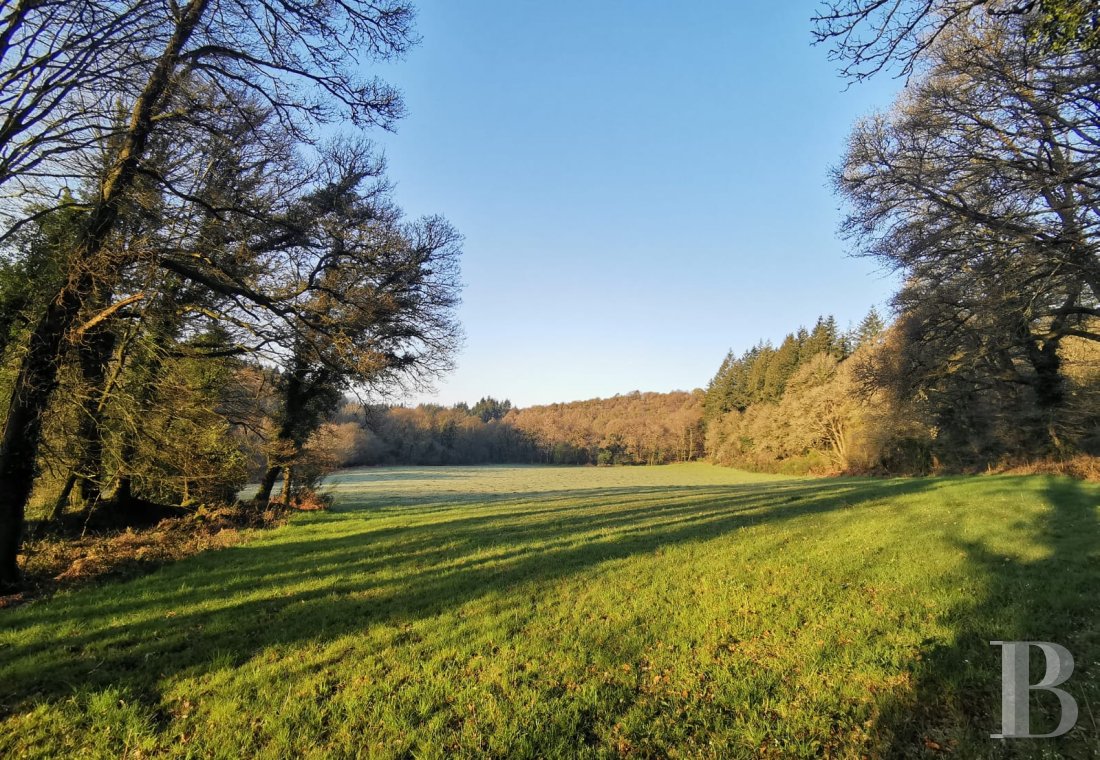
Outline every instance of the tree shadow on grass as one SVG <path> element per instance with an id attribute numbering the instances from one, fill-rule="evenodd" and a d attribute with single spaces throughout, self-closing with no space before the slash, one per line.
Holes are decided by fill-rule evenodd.
<path id="1" fill-rule="evenodd" d="M 0 712 L 9 713 L 85 690 L 119 687 L 157 711 L 157 681 L 178 674 L 199 676 L 214 669 L 241 665 L 267 647 L 328 640 L 383 624 L 398 632 L 403 625 L 457 608 L 467 602 L 525 584 L 554 581 L 605 563 L 683 543 L 704 540 L 754 525 L 775 524 L 810 515 L 844 509 L 890 508 L 889 500 L 926 489 L 930 480 L 824 481 L 721 487 L 622 488 L 523 493 L 521 501 L 493 500 L 495 508 L 433 519 L 419 514 L 407 525 L 382 524 L 369 512 L 310 517 L 267 539 L 181 561 L 144 578 L 67 595 L 16 610 L 4 623 L 29 640 L 0 649 Z M 345 532 L 333 536 L 333 521 Z"/>
<path id="2" fill-rule="evenodd" d="M 1100 758 L 1100 549 L 1100 525 L 1097 508 L 1100 494 L 1096 487 L 1066 478 L 1049 478 L 1043 493 L 1049 508 L 1027 532 L 1043 543 L 1044 554 L 1038 560 L 1020 561 L 979 542 L 955 542 L 972 575 L 986 584 L 980 597 L 947 612 L 955 638 L 948 642 L 926 642 L 922 659 L 912 665 L 913 690 L 885 708 L 875 730 L 887 746 L 884 757 L 942 757 L 949 752 L 956 757 L 1005 758 Z M 1075 656 L 1074 676 L 1061 687 L 1076 698 L 1081 712 L 1075 729 L 1060 738 L 995 740 L 989 736 L 1000 731 L 1001 650 L 990 641 L 1047 641 L 1062 644 Z M 1059 721 L 1060 707 L 1056 695 L 1035 691 L 1030 700 L 1031 732 L 1051 732 Z M 1043 655 L 1033 649 L 1031 683 L 1043 676 Z"/>
<path id="3" fill-rule="evenodd" d="M 190 561 L 205 565 L 200 572 L 181 562 L 158 575 L 134 581 L 142 590 L 125 598 L 97 602 L 97 619 L 107 612 L 116 617 L 149 607 L 175 610 L 215 598 L 225 598 L 264 586 L 276 592 L 296 580 L 319 578 L 339 582 L 350 576 L 386 570 L 409 586 L 461 569 L 525 556 L 525 563 L 504 573 L 506 581 L 561 577 L 562 571 L 540 565 L 564 548 L 576 555 L 575 569 L 685 541 L 713 538 L 730 530 L 858 505 L 874 499 L 889 499 L 923 489 L 922 481 L 861 481 L 849 480 L 775 485 L 636 487 L 525 492 L 521 501 L 512 496 L 457 498 L 415 510 L 405 506 L 355 510 L 339 515 L 340 535 L 312 536 L 309 528 L 331 529 L 333 518 L 317 512 L 299 517 L 291 530 L 305 539 L 246 545 Z M 61 622 L 74 616 L 67 605 L 56 605 L 51 609 L 38 609 L 34 624 Z M 376 518 L 408 514 L 410 521 L 394 525 Z M 181 576 L 187 588 L 177 588 L 160 578 Z M 351 585 L 362 590 L 386 585 L 361 580 Z M 459 507 L 466 500 L 479 505 L 468 513 Z M 485 593 L 506 588 L 508 583 L 482 588 Z M 441 511 L 455 514 L 446 519 L 430 516 Z"/>

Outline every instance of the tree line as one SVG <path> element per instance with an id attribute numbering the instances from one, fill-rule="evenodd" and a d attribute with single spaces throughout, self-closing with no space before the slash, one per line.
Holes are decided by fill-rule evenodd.
<path id="1" fill-rule="evenodd" d="M 703 457 L 703 391 L 659 393 L 634 392 L 609 398 L 518 408 L 487 396 L 472 406 L 463 403 L 448 407 L 426 404 L 411 408 L 347 403 L 315 436 L 320 458 L 333 467 L 389 464 L 448 465 L 511 463 L 574 465 L 613 465 L 660 464 L 692 460 Z"/>
<path id="2" fill-rule="evenodd" d="M 1028 385 L 989 385 L 978 394 L 968 385 L 953 386 L 943 382 L 918 389 L 915 362 L 928 359 L 928 348 L 907 314 L 887 325 L 873 309 L 856 329 L 838 337 L 829 319 L 820 320 L 812 333 L 802 329 L 787 336 L 777 349 L 764 342 L 738 356 L 728 355 L 707 387 L 705 398 L 706 453 L 717 464 L 794 473 L 867 473 L 926 474 L 936 471 L 974 470 L 1044 459 L 1100 454 L 1100 345 L 1074 336 L 1060 345 L 1061 377 L 1066 398 L 1052 418 Z M 1054 448 L 1046 436 L 1053 425 L 1059 445 Z"/>

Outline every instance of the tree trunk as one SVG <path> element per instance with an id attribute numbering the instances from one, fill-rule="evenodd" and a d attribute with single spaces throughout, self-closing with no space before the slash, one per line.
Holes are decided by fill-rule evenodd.
<path id="1" fill-rule="evenodd" d="M 137 454 L 137 447 L 135 441 L 136 433 L 127 429 L 122 436 L 122 442 L 120 448 L 118 473 L 117 478 L 118 484 L 111 498 L 115 507 L 124 511 L 131 507 L 134 499 L 133 478 L 133 464 Z M 150 402 L 159 363 L 155 358 L 148 371 L 141 391 L 138 395 L 136 414 L 140 415 L 142 411 Z M 86 502 L 86 508 L 90 508 L 91 502 Z"/>
<path id="2" fill-rule="evenodd" d="M 115 346 L 115 333 L 104 325 L 100 325 L 86 334 L 78 352 L 83 379 L 87 393 L 81 405 L 81 418 L 79 429 L 80 460 L 76 468 L 79 478 L 79 490 L 83 504 L 91 504 L 99 500 L 101 494 L 103 447 L 102 419 L 110 389 L 108 382 L 107 372 Z"/>
<path id="3" fill-rule="evenodd" d="M 34 329 L 14 385 L 0 445 L 0 587 L 18 586 L 20 575 L 17 559 L 21 544 L 26 504 L 30 495 L 35 477 L 43 414 L 56 384 L 64 337 L 76 318 L 83 295 L 90 285 L 86 277 L 63 290 L 50 304 Z"/>
<path id="4" fill-rule="evenodd" d="M 1036 382 L 1035 386 L 1037 403 L 1043 410 L 1052 410 L 1061 406 L 1064 401 L 1065 393 L 1064 383 L 1061 371 L 1061 361 L 1052 342 L 1048 342 L 1043 348 L 1036 351 L 1032 358 L 1032 363 L 1036 373 Z"/>
<path id="5" fill-rule="evenodd" d="M 50 523 L 55 523 L 60 519 L 69 500 L 72 490 L 76 483 L 77 477 L 75 472 L 69 475 L 61 492 L 56 500 L 49 519 Z"/>
<path id="6" fill-rule="evenodd" d="M 72 491 L 79 481 L 82 505 L 87 509 L 101 497 L 101 486 L 103 471 L 103 440 L 102 421 L 108 400 L 120 376 L 127 357 L 127 347 L 138 332 L 135 328 L 128 334 L 119 347 L 113 369 L 107 378 L 106 371 L 115 341 L 114 333 L 107 333 L 110 339 L 101 336 L 90 344 L 82 345 L 81 366 L 86 384 L 96 392 L 95 403 L 91 403 L 93 397 L 90 392 L 82 405 L 82 416 L 78 436 L 81 442 L 80 459 L 70 472 L 51 513 L 50 521 L 55 522 L 59 520 L 69 502 Z"/>
<path id="7" fill-rule="evenodd" d="M 292 467 L 288 465 L 283 470 L 284 474 L 282 498 L 284 506 L 288 508 L 291 506 L 292 469 Z"/>
<path id="8" fill-rule="evenodd" d="M 1061 368 L 1061 358 L 1057 355 L 1058 341 L 1048 339 L 1040 349 L 1034 342 L 1028 345 L 1028 355 L 1035 373 L 1034 391 L 1041 418 L 1040 422 L 1052 451 L 1057 452 L 1063 448 L 1063 442 L 1057 428 L 1056 412 L 1063 406 L 1065 398 L 1065 386 Z"/>
<path id="9" fill-rule="evenodd" d="M 269 502 L 274 485 L 280 473 L 280 467 L 276 465 L 268 467 L 260 484 L 259 489 L 253 499 L 254 503 L 260 507 L 265 507 Z"/>
<path id="10" fill-rule="evenodd" d="M 119 477 L 118 485 L 113 496 L 113 500 L 117 506 L 124 509 L 129 507 L 133 501 L 133 484 L 131 475 L 128 472 Z M 125 460 L 124 455 L 123 467 L 129 466 L 129 462 Z"/>
<path id="11" fill-rule="evenodd" d="M 133 480 L 134 462 L 138 452 L 135 440 L 137 434 L 127 429 L 123 437 L 120 449 L 118 477 L 118 484 L 111 500 L 116 508 L 125 512 L 133 506 L 134 496 Z M 138 404 L 136 412 L 139 416 L 145 408 L 150 405 L 151 401 L 154 396 L 155 382 L 160 366 L 159 358 L 154 358 L 147 370 L 147 374 L 137 400 Z"/>
<path id="12" fill-rule="evenodd" d="M 303 418 L 312 388 L 304 377 L 304 371 L 301 366 L 296 366 L 283 376 L 283 418 L 276 440 L 275 449 L 268 456 L 268 468 L 253 502 L 257 507 L 265 507 L 270 501 L 271 492 L 281 470 L 285 470 L 284 476 L 283 497 L 289 507 L 290 473 L 290 464 L 301 452 L 302 445 L 300 431 L 304 424 Z"/>

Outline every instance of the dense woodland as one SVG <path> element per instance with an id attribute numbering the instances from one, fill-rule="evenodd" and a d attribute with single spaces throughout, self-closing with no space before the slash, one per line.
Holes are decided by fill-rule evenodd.
<path id="1" fill-rule="evenodd" d="M 829 321 L 823 319 L 811 334 L 803 330 L 787 336 L 777 349 L 764 343 L 738 356 L 729 354 L 706 390 L 706 445 L 709 458 L 720 464 L 790 472 L 923 474 L 1021 465 L 1040 460 L 1063 460 L 1100 453 L 1100 346 L 1079 337 L 1066 337 L 1059 350 L 1064 398 L 1055 414 L 1042 407 L 1031 385 L 992 374 L 980 377 L 959 376 L 924 386 L 920 372 L 929 346 L 917 336 L 922 325 L 911 316 L 903 316 L 887 327 L 873 310 L 855 331 L 838 339 Z"/>
<path id="2" fill-rule="evenodd" d="M 455 318 L 461 236 L 441 217 L 406 219 L 364 130 L 390 127 L 404 113 L 400 94 L 364 72 L 370 64 L 400 57 L 416 42 L 412 7 L 401 0 L 308 4 L 246 0 L 9 2 L 0 12 L 0 576 L 0 586 L 16 586 L 27 513 L 46 522 L 89 512 L 133 514 L 163 506 L 232 500 L 248 480 L 261 483 L 248 509 L 262 511 L 276 491 L 287 501 L 307 493 L 324 469 L 347 464 L 517 462 L 572 464 L 653 464 L 707 457 L 722 464 L 821 472 L 923 472 L 1100 453 L 1100 13 L 1085 0 L 910 0 L 896 4 L 851 0 L 822 3 L 815 33 L 854 80 L 892 69 L 909 80 L 892 109 L 857 122 L 832 179 L 848 213 L 841 230 L 854 251 L 902 274 L 904 283 L 885 319 L 873 313 L 855 330 L 841 335 L 832 319 L 726 357 L 705 391 L 641 395 L 520 409 L 487 398 L 468 408 L 378 406 L 379 393 L 421 388 L 450 369 L 462 335 Z"/>
<path id="3" fill-rule="evenodd" d="M 328 452 L 325 459 L 338 466 L 393 464 L 441 465 L 446 464 L 527 463 L 572 465 L 659 464 L 697 459 L 703 455 L 703 392 L 641 393 L 637 391 L 609 398 L 521 408 L 486 397 L 473 405 L 400 407 L 367 406 L 348 403 L 332 421 L 318 432 L 319 447 Z"/>

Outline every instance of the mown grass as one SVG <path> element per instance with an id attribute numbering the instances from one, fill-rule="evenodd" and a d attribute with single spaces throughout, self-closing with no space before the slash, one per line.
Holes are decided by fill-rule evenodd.
<path id="1" fill-rule="evenodd" d="M 686 465 L 648 468 L 417 468 L 350 471 L 335 478 L 336 510 L 303 516 L 246 544 L 194 557 L 135 580 L 67 593 L 0 613 L 0 756 L 349 757 L 907 757 L 1091 757 L 1100 755 L 1100 522 L 1100 487 L 1051 477 L 802 480 Z M 987 736 L 998 729 L 1000 663 L 991 640 L 1056 640 L 1074 653 L 1078 668 L 1066 687 L 1081 704 L 1077 729 L 1054 741 L 995 741 Z M 1033 729 L 1053 727 L 1056 699 L 1033 698 Z"/>

